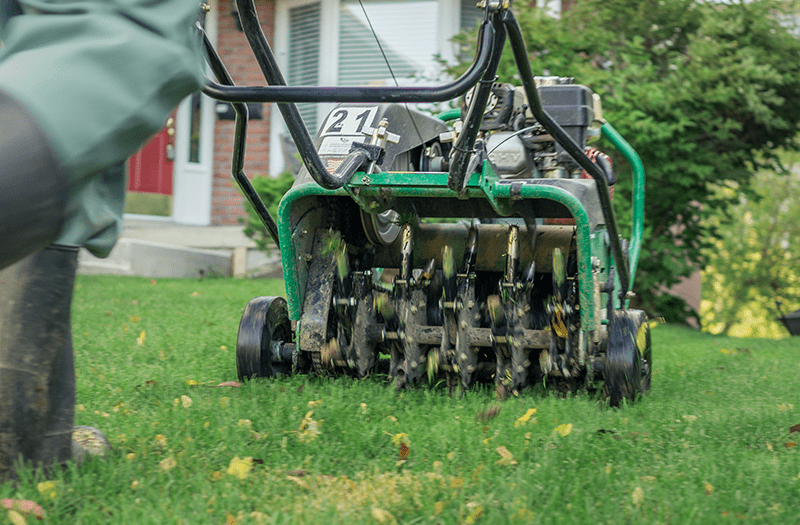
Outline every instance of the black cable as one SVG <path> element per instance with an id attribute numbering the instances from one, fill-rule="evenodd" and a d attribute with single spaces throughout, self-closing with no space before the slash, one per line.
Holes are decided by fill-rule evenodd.
<path id="1" fill-rule="evenodd" d="M 375 31 L 370 19 L 362 2 L 362 0 L 358 0 L 360 6 L 381 53 L 396 87 L 400 86 L 393 71 L 387 56 L 384 51 L 380 41 Z M 421 143 L 424 143 L 420 130 L 419 130 L 408 106 L 408 103 L 403 103 L 408 115 Z"/>

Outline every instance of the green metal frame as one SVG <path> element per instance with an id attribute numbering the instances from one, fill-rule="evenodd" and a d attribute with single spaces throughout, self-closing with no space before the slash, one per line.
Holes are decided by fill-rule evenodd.
<path id="1" fill-rule="evenodd" d="M 512 198 L 510 184 L 498 184 L 499 179 L 487 161 L 481 173 L 474 173 L 469 180 L 465 194 L 461 196 L 447 187 L 447 173 L 379 173 L 368 175 L 358 172 L 345 187 L 337 190 L 327 190 L 312 182 L 294 187 L 281 200 L 278 210 L 278 225 L 289 314 L 290 319 L 297 321 L 301 318 L 304 294 L 299 285 L 298 264 L 290 217 L 292 206 L 299 200 L 310 197 L 351 197 L 365 210 L 375 210 L 377 203 L 388 189 L 394 198 L 415 197 L 450 199 L 463 198 L 485 198 L 500 216 L 508 216 Z M 582 325 L 586 330 L 595 327 L 600 318 L 594 307 L 593 292 L 592 257 L 597 257 L 606 268 L 613 263 L 602 237 L 607 233 L 601 228 L 591 231 L 588 215 L 582 203 L 568 191 L 554 186 L 523 184 L 514 200 L 535 199 L 548 199 L 559 203 L 567 208 L 575 220 L 578 257 L 578 273 Z M 631 284 L 637 267 L 642 241 L 644 206 L 644 171 L 638 155 L 610 124 L 605 123 L 600 131 L 622 152 L 633 168 L 634 179 L 633 194 L 633 226 L 629 252 Z M 458 116 L 454 111 L 439 115 L 444 121 Z"/>

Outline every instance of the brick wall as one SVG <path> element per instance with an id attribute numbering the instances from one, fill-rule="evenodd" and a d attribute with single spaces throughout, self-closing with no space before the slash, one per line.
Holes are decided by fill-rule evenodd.
<path id="1" fill-rule="evenodd" d="M 231 178 L 231 166 L 233 147 L 234 121 L 217 119 L 215 126 L 214 166 L 211 225 L 229 225 L 238 223 L 238 218 L 244 216 L 243 199 L 237 185 Z M 265 82 L 257 65 L 243 33 L 237 30 L 235 21 L 231 14 L 233 3 L 229 0 L 220 0 L 218 4 L 218 31 L 217 50 L 237 85 L 264 85 Z M 247 136 L 247 145 L 244 170 L 251 179 L 255 174 L 264 175 L 269 174 L 270 106 L 265 103 L 262 120 L 252 120 L 248 123 Z M 256 0 L 257 11 L 266 37 L 272 44 L 274 27 L 274 0 Z"/>

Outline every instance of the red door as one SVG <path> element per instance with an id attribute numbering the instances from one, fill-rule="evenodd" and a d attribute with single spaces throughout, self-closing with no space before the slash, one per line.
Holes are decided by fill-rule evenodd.
<path id="1" fill-rule="evenodd" d="M 168 119 L 166 127 L 154 136 L 135 154 L 129 160 L 129 176 L 128 191 L 135 192 L 166 195 L 172 195 L 173 187 L 173 166 L 175 153 L 174 144 L 174 115 Z"/>

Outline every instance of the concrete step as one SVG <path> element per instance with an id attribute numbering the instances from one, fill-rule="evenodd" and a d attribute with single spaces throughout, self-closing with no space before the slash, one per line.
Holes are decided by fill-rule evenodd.
<path id="1" fill-rule="evenodd" d="M 231 248 L 209 249 L 174 245 L 124 237 L 119 239 L 116 245 L 108 257 L 104 259 L 97 258 L 83 248 L 80 253 L 78 272 L 82 274 L 98 274 L 125 275 L 149 277 L 201 277 L 211 275 L 218 275 L 242 277 L 252 275 L 276 278 L 282 277 L 281 261 L 277 249 L 268 255 L 253 248 L 241 246 Z"/>

